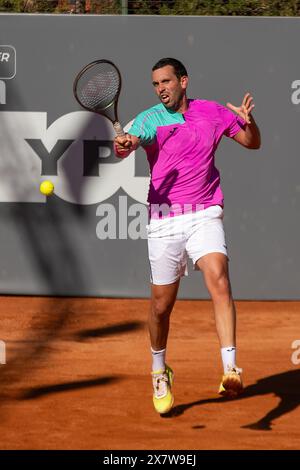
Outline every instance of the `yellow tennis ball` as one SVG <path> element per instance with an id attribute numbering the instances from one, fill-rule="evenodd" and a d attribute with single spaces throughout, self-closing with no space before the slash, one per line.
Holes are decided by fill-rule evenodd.
<path id="1" fill-rule="evenodd" d="M 48 196 L 50 196 L 54 191 L 54 186 L 52 182 L 50 181 L 43 181 L 40 185 L 40 192 L 45 195 Z"/>

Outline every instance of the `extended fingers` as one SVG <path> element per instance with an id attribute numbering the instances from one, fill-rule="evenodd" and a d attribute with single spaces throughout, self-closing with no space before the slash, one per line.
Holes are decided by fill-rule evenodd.
<path id="1" fill-rule="evenodd" d="M 226 105 L 228 108 L 235 112 L 237 112 L 237 110 L 238 108 L 230 103 L 228 102 Z"/>
<path id="2" fill-rule="evenodd" d="M 250 117 L 251 112 L 254 108 L 255 106 L 253 102 L 253 98 L 250 93 L 246 93 L 243 100 L 242 109 L 245 116 L 245 119 L 248 124 L 252 123 L 251 122 Z"/>
<path id="3" fill-rule="evenodd" d="M 242 107 L 246 105 L 249 98 L 251 98 L 251 96 L 249 92 L 247 92 L 244 97 L 242 103 Z"/>
<path id="4" fill-rule="evenodd" d="M 246 93 L 246 95 L 245 95 L 243 100 L 242 107 L 244 107 L 245 106 L 248 110 L 252 104 L 253 98 L 250 93 Z"/>
<path id="5" fill-rule="evenodd" d="M 253 98 L 250 93 L 246 93 L 243 99 L 241 107 L 237 107 L 228 102 L 226 105 L 230 109 L 241 117 L 249 124 L 251 123 L 250 116 L 251 112 L 255 106 L 252 102 L 253 102 Z"/>

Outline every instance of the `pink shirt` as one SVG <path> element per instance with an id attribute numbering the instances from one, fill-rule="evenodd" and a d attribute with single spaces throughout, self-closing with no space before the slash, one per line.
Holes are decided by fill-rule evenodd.
<path id="1" fill-rule="evenodd" d="M 216 102 L 204 100 L 189 100 L 188 110 L 183 114 L 168 111 L 162 104 L 153 107 L 137 116 L 129 133 L 139 136 L 146 152 L 150 168 L 151 178 L 148 196 L 148 201 L 150 205 L 150 215 L 155 218 L 178 215 L 184 213 L 204 209 L 212 205 L 223 205 L 224 199 L 220 183 L 220 175 L 215 165 L 215 153 L 223 135 L 231 137 L 238 133 L 245 124 L 245 122 L 228 109 Z"/>

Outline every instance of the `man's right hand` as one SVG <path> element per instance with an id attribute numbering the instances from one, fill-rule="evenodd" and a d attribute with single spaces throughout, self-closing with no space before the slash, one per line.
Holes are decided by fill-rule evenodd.
<path id="1" fill-rule="evenodd" d="M 114 139 L 114 143 L 115 151 L 116 155 L 120 157 L 125 157 L 129 155 L 131 151 L 138 147 L 139 143 L 139 139 L 135 136 L 133 136 L 129 134 L 126 134 L 122 136 L 118 136 Z"/>
<path id="2" fill-rule="evenodd" d="M 122 136 L 118 136 L 114 139 L 115 147 L 118 153 L 123 153 L 128 151 L 132 146 L 132 142 L 131 137 L 129 134 L 126 134 Z"/>

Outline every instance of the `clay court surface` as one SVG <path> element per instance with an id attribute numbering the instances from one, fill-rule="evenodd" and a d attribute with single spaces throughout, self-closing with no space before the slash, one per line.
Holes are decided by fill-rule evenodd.
<path id="1" fill-rule="evenodd" d="M 133 300 L 27 297 L 2 297 L 0 337 L 6 344 L 6 365 L 0 365 L 1 396 L 0 411 L 1 449 L 198 449 L 297 449 L 300 445 L 300 365 L 292 363 L 292 342 L 300 340 L 299 317 L 300 302 L 236 302 L 238 313 L 238 365 L 244 369 L 245 393 L 240 399 L 229 401 L 218 396 L 217 390 L 222 372 L 218 342 L 214 328 L 212 305 L 209 301 L 178 301 L 173 312 L 167 360 L 175 371 L 175 405 L 172 413 L 162 419 L 152 408 L 149 346 L 146 325 L 149 300 Z"/>

